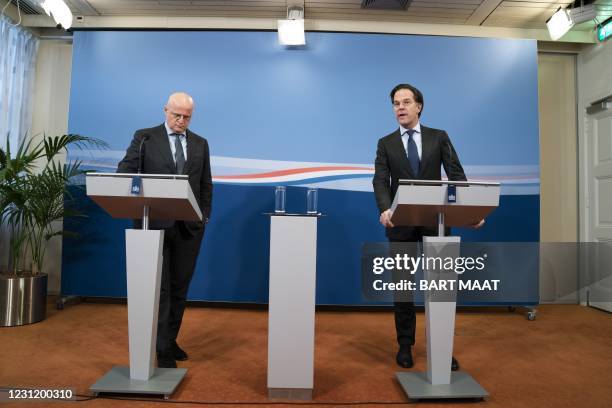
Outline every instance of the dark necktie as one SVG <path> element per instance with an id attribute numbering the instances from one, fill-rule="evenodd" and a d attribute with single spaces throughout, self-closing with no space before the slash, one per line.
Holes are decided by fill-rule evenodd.
<path id="1" fill-rule="evenodd" d="M 185 158 L 182 144 L 180 139 L 181 135 L 180 134 L 172 133 L 175 137 L 175 161 L 177 172 L 177 174 L 183 174 L 184 167 L 185 163 Z"/>
<path id="2" fill-rule="evenodd" d="M 408 133 L 408 139 L 407 148 L 408 160 L 414 177 L 418 176 L 420 168 L 420 159 L 418 154 L 418 150 L 415 140 L 414 142 L 413 134 L 415 133 L 415 129 L 408 129 L 406 133 Z"/>

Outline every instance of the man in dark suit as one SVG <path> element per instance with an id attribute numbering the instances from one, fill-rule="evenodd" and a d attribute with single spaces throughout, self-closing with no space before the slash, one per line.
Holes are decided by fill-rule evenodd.
<path id="1" fill-rule="evenodd" d="M 208 142 L 188 129 L 194 106 L 193 99 L 185 93 L 173 93 L 164 107 L 165 122 L 157 127 L 137 130 L 125 156 L 118 166 L 117 173 L 136 173 L 161 174 L 187 174 L 190 185 L 203 216 L 204 222 L 190 222 L 162 220 L 151 220 L 150 229 L 164 229 L 163 263 L 160 293 L 156 349 L 159 367 L 172 368 L 176 367 L 176 360 L 182 361 L 188 358 L 187 353 L 179 347 L 176 341 L 180 328 L 184 311 L 187 292 L 194 270 L 206 223 L 210 217 L 212 194 L 212 184 Z"/>
<path id="2" fill-rule="evenodd" d="M 433 227 L 394 226 L 391 220 L 392 213 L 390 208 L 398 187 L 399 179 L 441 180 L 441 166 L 443 166 L 449 179 L 455 181 L 465 181 L 466 177 L 458 157 L 446 132 L 442 130 L 426 127 L 420 124 L 419 120 L 424 104 L 423 95 L 418 89 L 408 84 L 401 84 L 394 87 L 390 94 L 394 112 L 400 128 L 382 138 L 378 142 L 373 181 L 375 196 L 380 213 L 380 222 L 386 229 L 386 235 L 390 242 L 421 242 L 423 236 L 437 236 L 437 230 Z M 415 342 L 415 332 L 416 320 L 414 303 L 410 301 L 394 301 L 394 309 L 396 330 L 399 347 L 396 360 L 399 365 L 406 368 L 413 367 L 412 348 Z M 456 370 L 460 367 L 453 356 L 452 369 Z"/>

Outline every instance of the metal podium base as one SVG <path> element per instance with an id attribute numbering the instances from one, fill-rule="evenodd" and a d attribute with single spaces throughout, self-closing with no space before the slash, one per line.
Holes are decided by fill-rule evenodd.
<path id="1" fill-rule="evenodd" d="M 152 377 L 148 381 L 140 380 L 134 380 L 130 378 L 130 372 L 129 367 L 123 366 L 116 366 L 90 387 L 90 391 L 97 395 L 99 393 L 114 393 L 141 394 L 162 395 L 167 399 L 175 390 L 187 372 L 186 368 L 156 368 Z"/>
<path id="2" fill-rule="evenodd" d="M 483 388 L 467 373 L 458 371 L 451 373 L 451 384 L 433 385 L 428 381 L 426 372 L 397 372 L 396 376 L 402 387 L 410 399 L 451 399 L 474 398 L 483 398 L 489 396 L 488 392 Z"/>
<path id="3" fill-rule="evenodd" d="M 308 401 L 312 400 L 313 393 L 313 389 L 286 388 L 268 388 L 268 397 L 272 399 L 286 399 L 297 400 Z"/>

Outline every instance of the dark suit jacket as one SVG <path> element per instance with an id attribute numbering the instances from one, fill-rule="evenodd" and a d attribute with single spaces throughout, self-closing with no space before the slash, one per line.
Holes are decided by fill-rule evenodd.
<path id="1" fill-rule="evenodd" d="M 372 181 L 376 200 L 380 213 L 390 208 L 399 184 L 399 179 L 441 180 L 441 166 L 443 166 L 449 179 L 453 181 L 463 181 L 467 180 L 457 154 L 453 147 L 446 131 L 431 128 L 421 125 L 422 148 L 420 172 L 416 175 L 412 173 L 404 146 L 402 142 L 399 128 L 392 133 L 378 140 L 377 154 L 375 161 L 375 173 Z M 387 238 L 400 240 L 405 239 L 413 233 L 412 227 L 401 227 L 386 228 Z"/>
<path id="2" fill-rule="evenodd" d="M 142 148 L 142 173 L 155 174 L 176 174 L 176 169 L 167 134 L 164 124 L 156 127 L 137 130 L 124 158 L 120 162 L 117 169 L 117 173 L 137 173 L 139 160 L 139 147 L 144 137 L 148 136 Z M 212 183 L 208 143 L 205 139 L 187 129 L 186 133 L 187 149 L 187 158 L 184 169 L 183 174 L 188 175 L 190 185 L 201 211 L 204 221 L 211 217 Z M 161 229 L 171 227 L 175 222 L 166 220 L 151 220 L 150 229 Z M 203 222 L 184 222 L 187 231 L 195 235 L 203 228 Z"/>

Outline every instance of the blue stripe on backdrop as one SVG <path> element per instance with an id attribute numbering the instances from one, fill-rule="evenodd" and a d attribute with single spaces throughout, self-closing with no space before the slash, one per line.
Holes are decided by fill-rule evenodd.
<path id="1" fill-rule="evenodd" d="M 212 220 L 208 226 L 189 295 L 190 300 L 226 301 L 267 303 L 268 293 L 269 217 L 263 214 L 273 209 L 273 188 L 217 185 L 214 192 L 217 202 L 227 204 L 216 206 Z M 326 216 L 321 218 L 318 225 L 317 304 L 369 304 L 362 299 L 360 272 L 361 247 L 364 242 L 385 241 L 384 232 L 378 223 L 378 214 L 372 193 L 319 190 L 319 206 Z M 124 229 L 130 227 L 130 221 L 114 220 L 87 198 L 81 189 L 74 193 L 84 211 L 90 215 L 88 219 L 69 219 L 65 221 L 65 228 L 79 233 L 78 238 L 64 238 L 62 285 L 64 295 L 126 297 Z M 537 224 L 540 197 L 532 195 L 522 196 L 502 196 L 499 209 L 490 216 L 485 227 L 478 231 L 460 229 L 456 231 L 467 241 L 528 242 L 538 233 L 530 227 Z M 287 193 L 287 212 L 304 212 L 306 188 L 289 187 Z M 512 271 L 511 281 L 525 285 L 525 290 L 533 294 L 532 301 L 537 302 L 537 278 L 517 271 Z"/>
<path id="2" fill-rule="evenodd" d="M 464 165 L 539 164 L 538 130 L 537 48 L 536 41 L 428 36 L 331 33 L 308 33 L 306 49 L 288 49 L 279 46 L 276 32 L 152 32 L 89 31 L 74 33 L 72 80 L 69 125 L 71 131 L 101 138 L 109 142 L 113 149 L 126 149 L 134 130 L 163 122 L 162 107 L 171 91 L 186 90 L 194 96 L 196 107 L 190 128 L 209 139 L 213 155 L 258 159 L 353 163 L 372 163 L 377 139 L 397 128 L 389 100 L 389 90 L 398 83 L 411 82 L 423 91 L 426 99 L 422 119 L 425 125 L 447 130 Z"/>
<path id="3" fill-rule="evenodd" d="M 307 33 L 308 46 L 301 49 L 286 49 L 278 45 L 275 32 L 155 32 L 87 31 L 74 34 L 72 79 L 69 124 L 70 132 L 102 138 L 117 152 L 127 147 L 134 130 L 162 123 L 162 106 L 170 92 L 183 89 L 195 96 L 196 108 L 190 128 L 207 138 L 213 155 L 231 158 L 324 163 L 373 163 L 377 139 L 398 127 L 392 113 L 388 93 L 397 82 L 412 82 L 425 93 L 423 124 L 447 130 L 465 166 L 523 166 L 537 169 L 539 162 L 538 129 L 537 58 L 536 41 L 400 35 L 330 33 Z M 267 302 L 269 219 L 261 214 L 272 209 L 272 187 L 215 184 L 213 212 L 189 296 L 193 299 L 220 301 Z M 372 192 L 320 189 L 320 209 L 328 215 L 319 222 L 317 302 L 331 304 L 363 304 L 359 287 L 359 258 L 362 241 L 384 241 Z M 93 296 L 125 296 L 124 228 L 131 222 L 111 219 L 84 197 L 90 219 L 66 221 L 66 227 L 74 227 L 82 234 L 80 239 L 64 238 L 62 290 L 65 294 Z M 536 175 L 531 195 L 502 196 L 500 206 L 481 231 L 460 231 L 467 241 L 537 241 L 539 237 L 539 200 Z M 304 211 L 305 204 L 304 187 L 291 186 L 288 190 L 288 211 Z M 537 288 L 537 274 L 522 280 L 526 288 Z"/>

